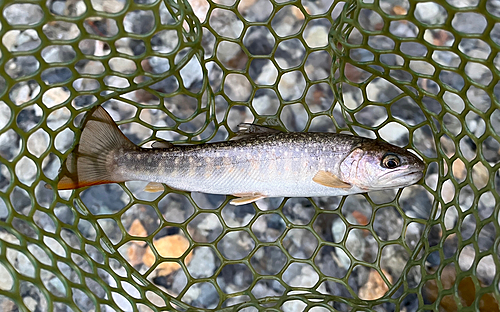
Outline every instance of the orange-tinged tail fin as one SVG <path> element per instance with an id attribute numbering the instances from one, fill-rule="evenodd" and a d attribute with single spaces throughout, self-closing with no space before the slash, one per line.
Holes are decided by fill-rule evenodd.
<path id="1" fill-rule="evenodd" d="M 62 165 L 59 175 L 59 181 L 57 186 L 59 190 L 73 189 L 100 184 L 120 182 L 124 181 L 119 174 L 115 170 L 114 155 L 119 151 L 128 151 L 137 148 L 121 131 L 105 109 L 100 106 L 95 106 L 86 116 L 82 124 L 82 131 L 79 143 L 69 155 Z"/>

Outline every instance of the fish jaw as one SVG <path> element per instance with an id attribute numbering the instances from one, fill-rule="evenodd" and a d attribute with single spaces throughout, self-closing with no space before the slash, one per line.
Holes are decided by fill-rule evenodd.
<path id="1" fill-rule="evenodd" d="M 378 180 L 380 184 L 384 184 L 387 186 L 382 189 L 389 188 L 398 188 L 414 184 L 421 180 L 423 176 L 423 169 L 417 168 L 407 168 L 397 171 L 389 172 L 383 176 Z"/>

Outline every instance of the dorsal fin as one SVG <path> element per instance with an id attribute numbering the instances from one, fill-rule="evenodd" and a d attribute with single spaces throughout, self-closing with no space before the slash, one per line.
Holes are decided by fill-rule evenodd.
<path id="1" fill-rule="evenodd" d="M 274 133 L 279 133 L 284 132 L 278 129 L 265 126 L 247 123 L 243 123 L 238 125 L 236 136 L 230 139 L 233 140 L 237 140 L 250 137 L 257 134 Z"/>
<path id="2" fill-rule="evenodd" d="M 239 134 L 260 133 L 277 133 L 284 132 L 280 130 L 272 127 L 266 126 L 247 123 L 243 123 L 238 125 L 238 129 L 237 133 Z"/>
<path id="3" fill-rule="evenodd" d="M 158 139 L 158 140 L 152 143 L 151 147 L 154 149 L 158 149 L 171 148 L 175 146 L 173 144 L 169 142 L 164 140 Z"/>

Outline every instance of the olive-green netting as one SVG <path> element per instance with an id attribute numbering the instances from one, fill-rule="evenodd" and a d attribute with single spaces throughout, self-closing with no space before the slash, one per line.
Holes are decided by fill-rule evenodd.
<path id="1" fill-rule="evenodd" d="M 0 1 L 1 109 L 5 118 L 0 118 L 0 160 L 0 298 L 3 309 L 36 310 L 157 311 L 208 308 L 220 310 L 350 311 L 451 310 L 458 309 L 493 311 L 499 299 L 499 234 L 498 154 L 483 153 L 487 145 L 499 148 L 500 124 L 498 90 L 500 37 L 496 28 L 500 19 L 497 1 L 312 1 L 191 1 L 175 0 L 141 1 Z M 86 190 L 55 191 L 44 188 L 46 183 L 55 188 L 56 169 L 78 140 L 78 126 L 84 113 L 99 104 L 121 114 L 113 116 L 135 143 L 148 146 L 158 138 L 191 143 L 229 139 L 240 122 L 280 125 L 295 131 L 329 130 L 379 138 L 415 150 L 428 165 L 421 184 L 392 192 L 384 199 L 371 194 L 354 197 L 269 201 L 253 204 L 249 219 L 233 225 L 224 214 L 231 210 L 228 196 L 209 209 L 193 194 L 172 190 L 144 197 L 133 183 L 123 183 L 107 189 L 121 193 L 94 193 L 114 200 L 126 198 L 124 207 L 113 212 L 84 199 Z M 209 247 L 219 264 L 211 276 L 193 276 L 187 267 L 194 251 Z M 165 229 L 186 238 L 189 243 L 180 257 L 163 257 L 153 242 L 166 234 Z M 167 282 L 153 278 L 157 267 L 164 262 L 176 262 L 185 276 L 185 285 L 172 290 Z M 231 266 L 237 275 L 239 264 L 252 275 L 250 283 L 229 293 L 221 284 L 221 272 Z M 157 225 L 142 236 L 132 231 L 128 213 L 138 210 L 151 211 Z M 316 244 L 307 256 L 296 256 L 288 246 L 295 231 L 307 231 Z M 402 227 L 390 239 L 379 235 L 380 212 L 391 210 Z M 240 235 L 248 248 L 244 258 L 232 258 L 220 249 L 230 235 Z M 271 274 L 255 265 L 263 251 L 283 254 L 282 268 Z M 371 296 L 351 287 L 363 271 L 379 282 Z M 259 227 L 264 218 L 276 218 L 284 227 L 271 239 L 263 239 Z M 376 249 L 372 259 L 356 253 L 349 241 L 370 238 Z M 282 284 L 282 295 L 257 296 L 255 289 L 264 281 Z M 155 260 L 152 265 L 137 264 L 131 251 L 137 246 L 151 250 Z M 198 237 L 195 230 L 201 220 L 210 220 L 220 228 L 219 233 Z M 332 255 L 331 266 L 348 263 L 343 275 L 330 274 L 324 265 L 327 253 Z M 177 201 L 177 211 L 190 211 L 185 219 L 161 210 L 168 201 Z M 427 212 L 420 215 L 406 208 L 418 205 L 418 196 L 429 197 Z M 303 49 L 301 58 L 282 57 L 288 43 Z M 288 277 L 299 265 L 311 281 L 304 284 Z M 209 287 L 217 299 L 207 305 L 194 299 Z M 263 34 L 261 51 L 247 46 L 251 33 Z M 11 41 L 22 34 L 36 44 L 23 48 Z M 289 216 L 292 209 L 309 212 L 302 223 Z M 395 273 L 387 263 L 402 256 L 405 264 Z M 343 225 L 343 234 L 332 239 L 332 222 Z M 252 6 L 266 18 L 254 19 L 247 13 Z M 149 16 L 150 24 L 139 25 L 138 16 Z M 257 75 L 252 69 L 260 67 L 268 76 Z M 490 207 L 490 214 L 481 213 L 479 207 Z M 399 250 L 399 254 L 388 255 L 387 250 Z M 265 102 L 254 99 L 266 93 Z M 485 282 L 485 272 L 494 272 Z M 482 48 L 466 49 L 471 44 Z M 365 208 L 355 206 L 362 200 Z"/>

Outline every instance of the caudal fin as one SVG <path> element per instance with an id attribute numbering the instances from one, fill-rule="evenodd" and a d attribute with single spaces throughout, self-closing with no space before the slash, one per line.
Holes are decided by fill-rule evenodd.
<path id="1" fill-rule="evenodd" d="M 62 190 L 79 188 L 93 185 L 118 182 L 124 181 L 114 169 L 113 156 L 120 150 L 125 151 L 137 148 L 119 129 L 116 124 L 103 107 L 99 106 L 95 106 L 87 115 L 82 125 L 82 131 L 79 143 L 69 155 L 62 165 L 59 175 L 58 189 Z"/>

